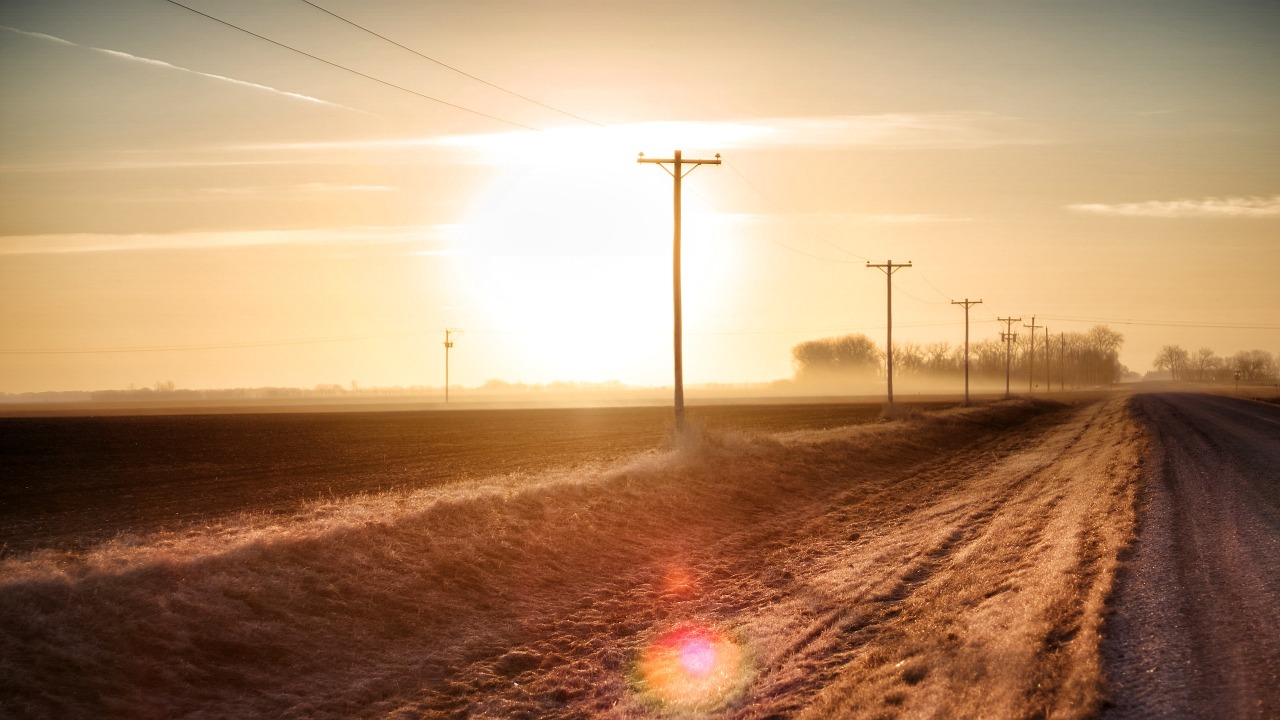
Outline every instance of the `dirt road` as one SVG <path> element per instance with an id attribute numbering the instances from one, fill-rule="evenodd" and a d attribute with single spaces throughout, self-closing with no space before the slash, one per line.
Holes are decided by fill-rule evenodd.
<path id="1" fill-rule="evenodd" d="M 1152 457 L 1143 482 L 1141 531 L 1129 567 L 1118 586 L 1115 617 L 1111 621 L 1105 656 L 1116 692 L 1107 719 L 1152 718 L 1255 718 L 1260 720 L 1280 717 L 1280 406 L 1207 395 L 1161 394 L 1134 397 L 1133 409 L 1153 438 Z"/>

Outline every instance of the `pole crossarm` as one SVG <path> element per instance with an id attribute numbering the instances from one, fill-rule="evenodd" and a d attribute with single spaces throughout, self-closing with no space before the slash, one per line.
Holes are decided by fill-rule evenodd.
<path id="1" fill-rule="evenodd" d="M 716 154 L 714 159 L 687 159 L 682 157 L 682 151 L 676 151 L 674 157 L 662 159 L 644 157 L 644 153 L 640 153 L 637 162 L 642 163 L 658 164 L 673 177 L 684 178 L 700 165 L 718 165 L 722 164 L 719 153 Z M 683 165 L 691 165 L 686 171 L 681 169 Z M 674 169 L 666 167 L 670 163 Z"/>
<path id="2" fill-rule="evenodd" d="M 719 153 L 712 159 L 685 159 L 680 150 L 675 150 L 673 158 L 645 158 L 643 153 L 639 153 L 638 163 L 658 164 L 674 179 L 673 198 L 673 316 L 674 376 L 674 399 L 675 421 L 677 431 L 682 430 L 684 423 L 684 402 L 682 360 L 681 245 L 681 213 L 682 179 L 699 165 L 720 165 L 721 161 Z M 689 165 L 688 170 L 684 169 L 684 165 Z"/>
<path id="3" fill-rule="evenodd" d="M 911 261 L 904 263 L 894 263 L 891 259 L 885 263 L 872 263 L 868 260 L 865 267 L 872 268 L 878 268 L 883 270 L 887 274 L 891 275 L 899 269 L 912 267 Z"/>

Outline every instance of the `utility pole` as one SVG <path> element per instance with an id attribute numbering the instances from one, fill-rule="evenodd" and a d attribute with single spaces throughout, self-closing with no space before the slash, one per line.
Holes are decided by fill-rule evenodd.
<path id="1" fill-rule="evenodd" d="M 964 358 L 965 384 L 965 393 L 964 406 L 970 405 L 969 384 L 969 310 L 972 305 L 981 304 L 983 300 L 971 301 L 967 298 L 963 301 L 950 301 L 954 305 L 963 305 L 965 312 L 965 335 Z"/>
<path id="2" fill-rule="evenodd" d="M 1034 396 L 1034 348 L 1036 332 L 1041 326 L 1035 324 L 1035 317 L 1033 314 L 1031 325 L 1025 325 L 1031 332 L 1030 336 L 1029 365 L 1029 395 Z"/>
<path id="3" fill-rule="evenodd" d="M 684 407 L 682 361 L 682 312 L 681 289 L 681 186 L 683 177 L 702 164 L 719 165 L 721 161 L 719 152 L 713 160 L 692 159 L 682 159 L 682 151 L 675 149 L 673 158 L 665 159 L 655 159 L 645 158 L 642 152 L 636 162 L 658 164 L 674 178 L 673 203 L 674 224 L 673 243 L 674 369 L 674 402 L 676 430 L 681 431 L 684 425 Z M 683 165 L 691 165 L 688 169 L 684 169 Z M 673 167 L 667 168 L 668 162 Z"/>
<path id="4" fill-rule="evenodd" d="M 1065 333 L 1060 331 L 1060 392 L 1065 390 Z"/>
<path id="5" fill-rule="evenodd" d="M 887 282 L 887 345 L 886 349 L 887 369 L 887 394 L 888 408 L 891 413 L 894 407 L 893 394 L 892 315 L 892 276 L 898 269 L 912 267 L 911 260 L 904 264 L 895 264 L 891 259 L 886 263 L 876 265 L 867 260 L 866 267 L 880 269 L 885 273 Z"/>
<path id="6" fill-rule="evenodd" d="M 450 338 L 451 333 L 459 331 L 447 328 L 446 327 L 444 344 L 445 352 L 445 403 L 449 403 L 449 352 L 454 344 Z"/>
<path id="7" fill-rule="evenodd" d="M 1009 317 L 1007 318 L 997 318 L 998 321 L 1006 323 L 1006 331 L 1001 333 L 1001 339 L 1006 345 L 1006 390 L 1005 399 L 1011 399 L 1010 383 L 1011 369 L 1011 342 L 1017 338 L 1017 334 L 1011 332 L 1011 326 L 1013 322 L 1021 322 L 1021 317 L 1015 318 Z"/>
<path id="8" fill-rule="evenodd" d="M 1048 327 L 1044 325 L 1045 335 L 1044 333 L 1045 340 L 1043 346 L 1044 361 L 1046 377 L 1046 393 L 1051 392 L 1051 360 L 1052 356 L 1050 340 L 1050 335 Z"/>
<path id="9" fill-rule="evenodd" d="M 1044 354 L 1046 378 L 1046 393 L 1051 392 L 1051 351 L 1049 333 L 1048 327 L 1044 325 L 1045 335 Z"/>

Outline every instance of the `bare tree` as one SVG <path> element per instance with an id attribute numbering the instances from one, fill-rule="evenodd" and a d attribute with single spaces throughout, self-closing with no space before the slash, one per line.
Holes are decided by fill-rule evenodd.
<path id="1" fill-rule="evenodd" d="M 926 355 L 924 350 L 918 343 L 909 342 L 900 344 L 894 343 L 893 350 L 896 369 L 904 375 L 920 373 L 926 366 Z"/>
<path id="2" fill-rule="evenodd" d="M 1231 359 L 1232 368 L 1240 374 L 1240 379 L 1246 382 L 1258 382 L 1276 379 L 1276 362 L 1269 352 L 1261 350 L 1238 351 Z"/>
<path id="3" fill-rule="evenodd" d="M 948 341 L 928 343 L 924 348 L 925 366 L 928 371 L 934 373 L 943 373 L 955 369 L 953 358 L 954 353 Z"/>
<path id="4" fill-rule="evenodd" d="M 1192 361 L 1196 371 L 1197 380 L 1204 382 L 1213 379 L 1213 372 L 1221 363 L 1221 359 L 1216 357 L 1213 350 L 1207 347 L 1202 347 L 1197 350 Z"/>
<path id="5" fill-rule="evenodd" d="M 841 377 L 870 377 L 876 374 L 881 366 L 882 353 L 872 340 L 862 333 L 838 337 L 803 342 L 793 347 L 792 352 L 798 380 L 804 381 L 837 379 Z"/>
<path id="6" fill-rule="evenodd" d="M 1167 369 L 1171 374 L 1171 379 L 1175 381 L 1182 379 L 1186 368 L 1190 365 L 1190 355 L 1186 350 L 1177 345 L 1164 345 L 1152 363 L 1156 369 Z"/>
<path id="7" fill-rule="evenodd" d="M 992 339 L 985 339 L 971 345 L 971 352 L 974 359 L 972 367 L 972 371 L 979 376 L 986 376 L 1002 379 L 1004 374 L 1005 350 L 1004 344 Z"/>

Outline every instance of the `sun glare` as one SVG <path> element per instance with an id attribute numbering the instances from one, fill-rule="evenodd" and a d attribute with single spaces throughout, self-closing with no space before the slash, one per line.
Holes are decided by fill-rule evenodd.
<path id="1" fill-rule="evenodd" d="M 671 328 L 672 185 L 670 176 L 649 165 L 634 162 L 641 147 L 602 131 L 583 130 L 494 136 L 495 147 L 484 150 L 510 159 L 497 167 L 497 177 L 475 204 L 466 225 L 465 256 L 472 299 L 489 331 L 521 336 L 506 346 L 519 348 L 527 374 L 519 380 L 538 382 L 556 380 L 661 383 L 668 377 Z M 717 219 L 717 211 L 686 187 L 684 202 L 682 258 L 686 328 L 697 321 L 698 308 L 711 306 L 726 282 L 721 270 L 727 224 Z"/>
<path id="2" fill-rule="evenodd" d="M 644 701 L 667 709 L 681 711 L 710 711 L 722 706 L 736 697 L 750 681 L 750 656 L 743 644 L 732 634 L 713 625 L 689 622 L 658 634 L 641 650 L 634 664 L 632 677 L 633 687 Z"/>

